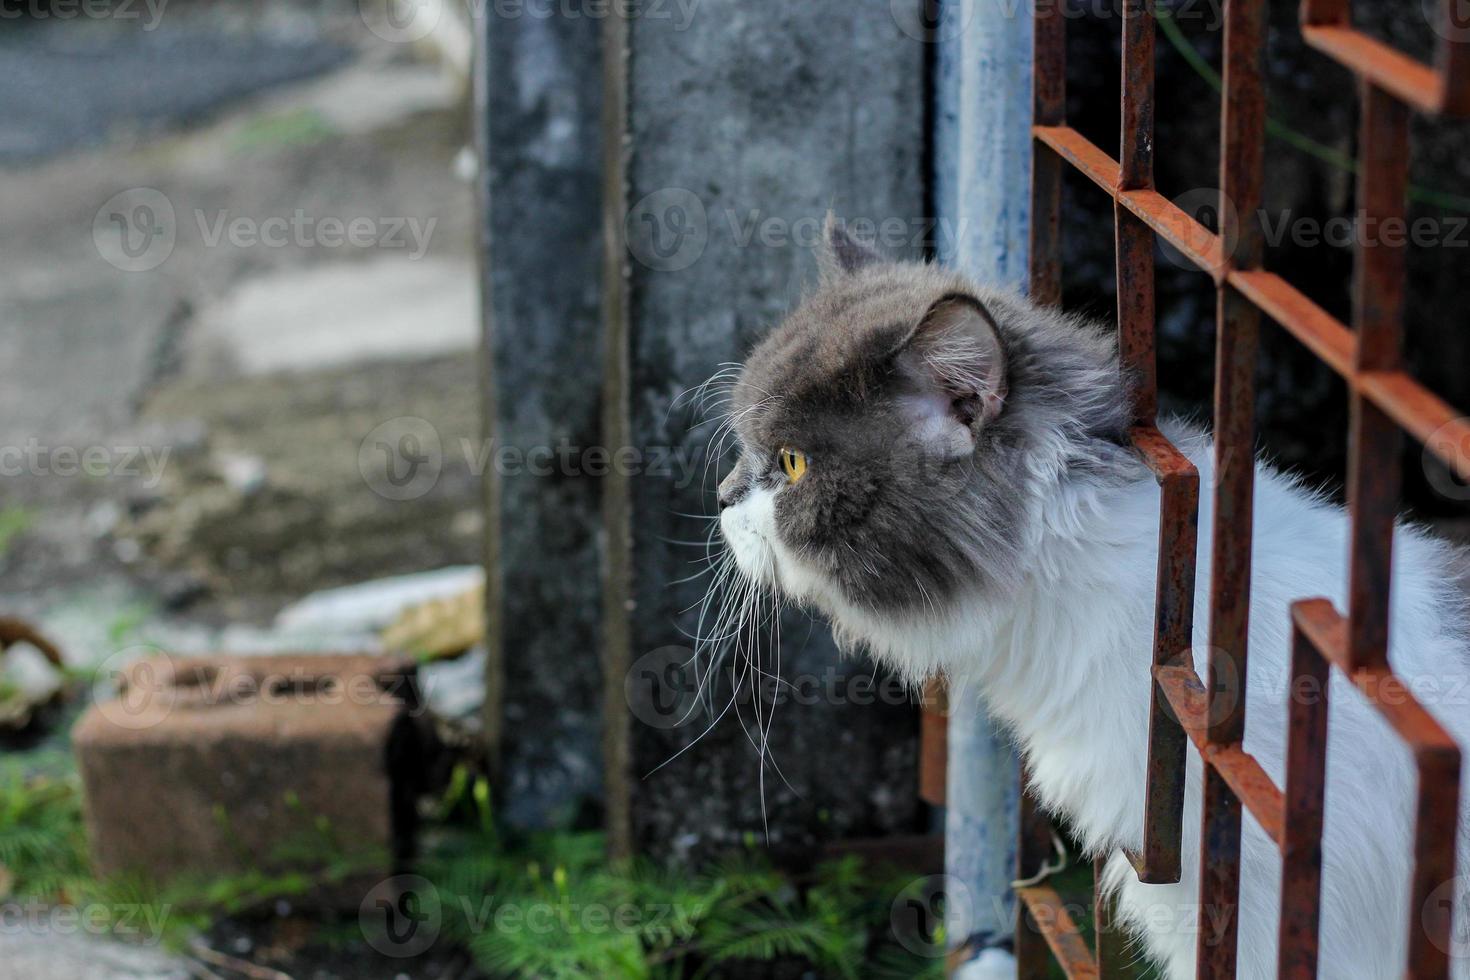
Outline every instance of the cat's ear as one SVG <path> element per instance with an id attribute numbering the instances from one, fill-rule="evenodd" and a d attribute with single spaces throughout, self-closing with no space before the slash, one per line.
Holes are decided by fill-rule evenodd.
<path id="1" fill-rule="evenodd" d="M 826 217 L 822 237 L 817 256 L 822 278 L 826 281 L 852 274 L 866 267 L 884 262 L 884 258 L 878 251 L 854 238 L 839 222 L 834 212 L 829 211 Z"/>
<path id="2" fill-rule="evenodd" d="M 984 304 L 972 297 L 955 295 L 940 300 L 931 307 L 901 345 L 894 359 L 899 381 L 898 401 L 901 410 L 909 415 L 913 434 L 926 446 L 948 460 L 973 453 L 979 431 L 1002 413 L 1008 392 L 1005 351 L 996 323 Z"/>

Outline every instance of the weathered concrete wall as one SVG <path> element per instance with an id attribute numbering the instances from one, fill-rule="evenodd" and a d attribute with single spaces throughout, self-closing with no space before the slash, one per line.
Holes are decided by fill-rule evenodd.
<path id="1" fill-rule="evenodd" d="M 853 224 L 891 221 L 880 237 L 891 251 L 912 256 L 931 232 L 924 218 L 924 45 L 905 32 L 888 0 L 824 0 L 799 4 L 744 0 L 706 0 L 626 22 L 626 236 L 626 377 L 611 386 L 642 462 L 626 478 L 629 555 L 613 550 L 610 587 L 625 591 L 630 630 L 612 641 L 633 668 L 626 688 L 632 729 L 626 766 L 635 845 L 644 850 L 681 857 L 739 844 L 747 835 L 808 856 L 813 840 L 913 829 L 918 813 L 916 759 L 917 712 L 894 684 L 868 691 L 871 663 L 840 659 L 825 628 L 796 613 L 782 615 L 779 660 L 765 629 L 753 630 L 763 669 L 797 685 L 769 717 L 748 698 L 706 730 L 732 698 L 728 675 L 703 691 L 712 711 L 683 712 L 703 675 L 681 665 L 699 627 L 699 600 L 711 576 L 700 575 L 703 546 L 711 526 L 694 515 L 714 514 L 714 486 L 723 466 L 704 455 L 713 427 L 691 428 L 694 412 L 674 406 L 679 395 L 743 354 L 788 308 L 816 273 L 812 247 L 829 206 Z M 755 744 L 770 749 L 764 777 Z"/>
<path id="2" fill-rule="evenodd" d="M 484 119 L 488 172 L 481 175 L 488 203 L 490 325 L 486 331 L 496 380 L 488 474 L 498 476 L 501 512 L 498 542 L 502 603 L 494 630 L 503 662 L 502 807 L 513 823 L 538 824 L 566 819 L 585 800 L 600 793 L 600 678 L 598 663 L 598 480 L 583 464 L 584 451 L 598 444 L 600 338 L 598 313 L 601 197 L 598 65 L 600 21 L 566 14 L 565 5 L 546 8 L 552 15 L 501 16 L 487 6 Z"/>

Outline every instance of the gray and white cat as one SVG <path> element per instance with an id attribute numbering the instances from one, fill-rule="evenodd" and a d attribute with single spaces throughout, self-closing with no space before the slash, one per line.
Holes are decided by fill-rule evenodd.
<path id="1" fill-rule="evenodd" d="M 1118 851 L 1141 846 L 1159 500 L 1153 477 L 1125 443 L 1130 393 L 1108 331 L 934 266 L 891 263 L 828 223 L 820 284 L 750 356 L 731 388 L 731 422 L 742 456 L 719 490 L 720 528 L 746 582 L 825 613 L 845 647 L 863 649 L 915 681 L 945 673 L 954 690 L 977 692 L 1022 748 L 1043 806 L 1064 817 L 1090 853 L 1111 855 L 1108 878 L 1125 923 L 1140 936 L 1145 952 L 1173 978 L 1192 977 L 1197 932 L 1218 924 L 1197 910 L 1201 764 L 1191 749 L 1187 773 L 1183 880 L 1171 885 L 1141 885 Z M 1323 862 L 1320 976 L 1377 980 L 1403 974 L 1407 931 L 1422 911 L 1408 908 L 1413 779 L 1408 753 L 1358 693 L 1333 675 Z M 1283 781 L 1291 604 L 1319 594 L 1346 608 L 1347 519 L 1342 510 L 1268 466 L 1257 464 L 1246 747 L 1279 784 Z M 1465 746 L 1470 744 L 1470 661 L 1465 594 L 1455 580 L 1456 549 L 1407 525 L 1395 537 L 1391 658 L 1396 670 Z M 1243 834 L 1239 924 L 1239 976 L 1261 979 L 1275 974 L 1280 872 L 1276 847 L 1249 817 Z M 1204 493 L 1200 512 L 1195 667 L 1204 676 L 1212 499 Z M 1213 465 L 1208 436 L 1182 422 L 1163 428 L 1211 487 Z M 1454 975 L 1470 975 L 1462 957 Z"/>

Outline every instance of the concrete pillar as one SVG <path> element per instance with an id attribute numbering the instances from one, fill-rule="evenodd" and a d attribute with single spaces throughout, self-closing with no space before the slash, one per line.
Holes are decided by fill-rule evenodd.
<path id="1" fill-rule="evenodd" d="M 711 526 L 693 515 L 715 513 L 714 487 L 723 465 L 704 456 L 712 428 L 691 428 L 691 413 L 675 401 L 726 363 L 738 360 L 815 279 L 814 245 L 829 206 L 857 227 L 889 221 L 883 244 L 892 254 L 916 256 L 929 233 L 925 216 L 924 44 L 906 31 L 907 3 L 884 0 L 813 0 L 798 4 L 761 0 L 709 0 L 681 5 L 669 0 L 630 18 L 608 20 L 607 121 L 614 135 L 605 232 L 617 249 L 608 263 L 606 428 L 612 444 L 635 448 L 628 467 L 613 467 L 604 504 L 608 530 L 605 644 L 607 687 L 610 828 L 613 849 L 686 856 L 753 840 L 807 858 L 819 840 L 915 830 L 920 814 L 917 792 L 917 707 L 893 685 L 871 684 L 872 664 L 839 656 L 825 627 L 791 611 L 781 617 L 780 659 L 766 629 L 755 637 L 763 669 L 802 686 L 785 693 L 772 718 L 748 699 L 700 737 L 713 719 L 709 710 L 687 711 L 700 680 L 687 662 L 707 576 L 696 577 L 705 539 Z M 727 673 L 702 694 L 717 716 L 731 698 Z M 769 749 L 764 770 L 752 741 Z"/>
<path id="2" fill-rule="evenodd" d="M 601 334 L 599 322 L 602 187 L 599 162 L 601 96 L 597 75 L 601 23 L 574 6 L 548 5 L 540 12 L 491 4 L 477 12 L 476 140 L 483 165 L 479 174 L 484 320 L 485 435 L 494 441 L 477 447 L 487 487 L 490 657 L 487 673 L 487 734 L 499 757 L 499 805 L 514 824 L 535 825 L 562 820 L 584 801 L 600 794 L 601 683 L 597 657 L 599 612 L 599 478 L 587 462 L 599 442 Z"/>

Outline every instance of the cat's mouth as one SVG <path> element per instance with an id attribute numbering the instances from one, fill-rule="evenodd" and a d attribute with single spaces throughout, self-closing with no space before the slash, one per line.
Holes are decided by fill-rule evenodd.
<path id="1" fill-rule="evenodd" d="M 812 603 L 823 609 L 830 604 L 822 601 L 830 592 L 821 575 L 781 542 L 775 524 L 775 491 L 757 487 L 738 503 L 723 510 L 720 517 L 722 535 L 739 571 L 748 581 L 798 603 Z"/>
<path id="2" fill-rule="evenodd" d="M 720 515 L 721 533 L 739 570 L 749 581 L 778 592 L 782 590 L 776 546 L 772 538 L 774 515 L 774 500 L 769 491 L 757 489 L 751 492 L 737 504 L 723 510 Z"/>

